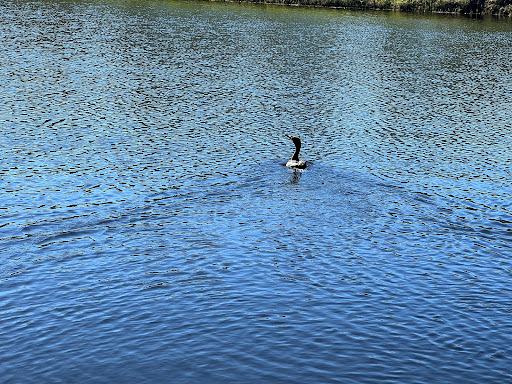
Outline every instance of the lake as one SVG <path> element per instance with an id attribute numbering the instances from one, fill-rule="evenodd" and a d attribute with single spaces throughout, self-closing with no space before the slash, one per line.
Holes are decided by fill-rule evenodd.
<path id="1" fill-rule="evenodd" d="M 293 383 L 512 383 L 512 22 L 504 20 L 223 3 L 168 1 L 16 1 L 0 1 L 0 327 L 0 375 L 4 383 Z M 295 150 L 285 133 L 302 137 L 301 158 L 310 164 L 302 173 L 283 166 Z"/>

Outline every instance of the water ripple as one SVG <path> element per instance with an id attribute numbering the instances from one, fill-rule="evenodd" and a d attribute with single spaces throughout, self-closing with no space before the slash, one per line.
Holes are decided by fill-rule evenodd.
<path id="1" fill-rule="evenodd" d="M 0 372 L 6 382 L 158 382 L 172 377 L 176 382 L 338 382 L 368 383 L 463 381 L 469 383 L 501 383 L 510 380 L 510 253 L 512 213 L 510 187 L 511 136 L 510 41 L 510 23 L 448 17 L 186 2 L 132 2 L 18 1 L 0 4 L 2 14 L 0 60 L 2 64 L 0 118 L 2 148 L 0 172 L 0 315 Z M 301 155 L 310 165 L 300 174 L 283 166 L 293 151 L 284 132 L 302 136 Z"/>

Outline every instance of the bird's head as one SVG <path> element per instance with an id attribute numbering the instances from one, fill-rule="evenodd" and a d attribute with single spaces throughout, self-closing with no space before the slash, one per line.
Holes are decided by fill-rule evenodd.
<path id="1" fill-rule="evenodd" d="M 294 136 L 286 134 L 287 137 L 291 139 L 294 143 L 296 147 L 300 148 L 301 146 L 301 141 L 299 137 Z"/>

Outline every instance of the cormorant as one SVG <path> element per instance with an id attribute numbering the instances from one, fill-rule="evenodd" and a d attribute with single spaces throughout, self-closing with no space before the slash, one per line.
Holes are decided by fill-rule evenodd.
<path id="1" fill-rule="evenodd" d="M 292 157 L 286 164 L 287 167 L 298 169 L 305 169 L 307 166 L 306 161 L 300 160 L 299 159 L 299 154 L 301 147 L 301 141 L 299 137 L 289 135 L 285 135 L 292 140 L 295 145 L 295 151 Z"/>

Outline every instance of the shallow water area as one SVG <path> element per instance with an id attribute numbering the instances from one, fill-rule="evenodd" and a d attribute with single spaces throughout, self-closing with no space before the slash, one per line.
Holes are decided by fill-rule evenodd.
<path id="1" fill-rule="evenodd" d="M 512 23 L 490 19 L 474 20 L 464 18 L 180 1 L 37 1 L 0 1 L 0 144 L 0 377 L 7 383 L 76 382 L 87 383 L 138 382 L 398 383 L 504 383 L 512 381 L 512 267 L 512 168 Z M 301 158 L 308 161 L 308 169 L 298 172 L 283 166 L 293 153 L 293 144 L 284 134 L 299 135 L 302 140 Z"/>

